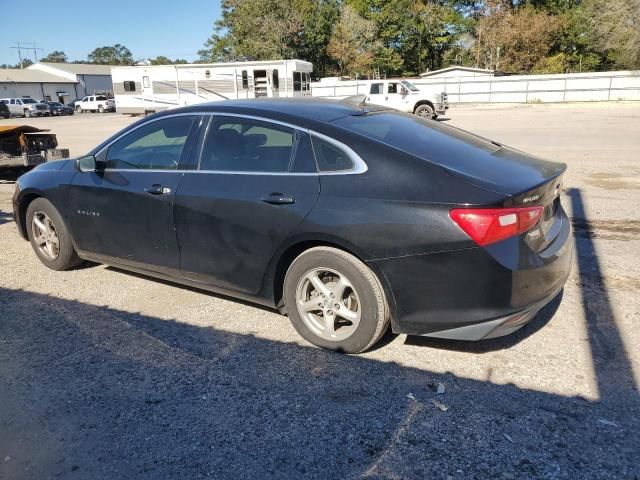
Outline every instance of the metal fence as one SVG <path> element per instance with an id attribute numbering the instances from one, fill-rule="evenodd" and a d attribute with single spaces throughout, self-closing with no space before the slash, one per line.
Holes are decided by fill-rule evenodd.
<path id="1" fill-rule="evenodd" d="M 428 78 L 412 80 L 419 88 L 429 91 L 447 91 L 449 103 L 533 103 L 589 101 L 640 100 L 640 71 L 617 71 L 548 75 L 526 75 L 495 77 L 490 76 L 472 77 Z"/>

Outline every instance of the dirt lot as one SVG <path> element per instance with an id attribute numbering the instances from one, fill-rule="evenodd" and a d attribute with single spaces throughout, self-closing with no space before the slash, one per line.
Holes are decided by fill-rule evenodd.
<path id="1" fill-rule="evenodd" d="M 533 323 L 511 337 L 473 344 L 389 335 L 382 347 L 357 357 L 334 354 L 313 348 L 299 339 L 286 317 L 251 305 L 96 265 L 61 274 L 45 269 L 17 233 L 10 213 L 11 183 L 0 187 L 0 478 L 389 478 L 393 479 L 542 478 L 640 478 L 640 331 L 640 209 L 640 104 L 618 104 L 461 107 L 452 109 L 450 123 L 544 157 L 569 163 L 563 200 L 575 227 L 576 253 L 573 271 L 562 296 L 545 309 Z M 133 120 L 117 114 L 30 119 L 28 123 L 54 129 L 61 145 L 77 155 Z"/>

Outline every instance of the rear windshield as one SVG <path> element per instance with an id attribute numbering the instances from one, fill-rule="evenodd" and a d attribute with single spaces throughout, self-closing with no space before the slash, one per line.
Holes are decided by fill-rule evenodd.
<path id="1" fill-rule="evenodd" d="M 391 112 L 386 112 L 360 116 L 347 116 L 337 119 L 334 123 L 351 131 L 382 142 L 403 151 L 428 160 L 435 160 L 444 157 L 448 158 L 452 167 L 456 163 L 465 163 L 473 160 L 472 153 L 480 149 L 492 154 L 502 147 L 489 141 L 455 128 L 446 126 L 434 121 L 424 120 L 413 115 Z"/>

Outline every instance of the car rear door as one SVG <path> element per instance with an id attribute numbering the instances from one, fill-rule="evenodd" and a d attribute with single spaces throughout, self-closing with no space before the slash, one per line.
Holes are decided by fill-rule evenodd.
<path id="1" fill-rule="evenodd" d="M 307 132 L 281 124 L 239 115 L 212 115 L 202 146 L 197 170 L 185 172 L 175 197 L 175 224 L 181 256 L 180 266 L 183 276 L 193 281 L 251 294 L 258 293 L 267 267 L 284 240 L 295 230 L 315 204 L 319 195 L 320 185 L 309 137 Z"/>
<path id="2" fill-rule="evenodd" d="M 77 249 L 82 253 L 89 254 L 106 263 L 113 262 L 141 268 L 146 268 L 174 275 L 178 272 L 179 260 L 178 248 L 174 227 L 173 209 L 175 194 L 183 174 L 181 166 L 189 161 L 201 117 L 196 115 L 175 115 L 150 121 L 126 133 L 97 155 L 98 159 L 106 162 L 106 170 L 77 173 L 73 180 L 70 195 L 70 226 Z"/>
<path id="3" fill-rule="evenodd" d="M 384 82 L 375 82 L 370 85 L 370 89 L 367 101 L 372 104 L 381 105 L 386 105 L 386 98 L 387 96 L 385 92 L 385 86 Z"/>

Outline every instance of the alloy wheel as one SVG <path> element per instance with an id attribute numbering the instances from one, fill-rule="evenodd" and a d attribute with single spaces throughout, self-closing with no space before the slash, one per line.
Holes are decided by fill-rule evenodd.
<path id="1" fill-rule="evenodd" d="M 60 243 L 55 226 L 47 214 L 41 211 L 36 211 L 32 217 L 31 226 L 34 240 L 40 253 L 48 259 L 50 260 L 54 260 L 60 255 Z"/>
<path id="2" fill-rule="evenodd" d="M 360 323 L 362 308 L 358 294 L 353 285 L 345 275 L 335 270 L 327 268 L 316 268 L 304 274 L 298 283 L 296 291 L 296 304 L 300 315 L 304 323 L 314 334 L 323 339 L 331 341 L 339 341 L 350 337 L 357 329 Z"/>

